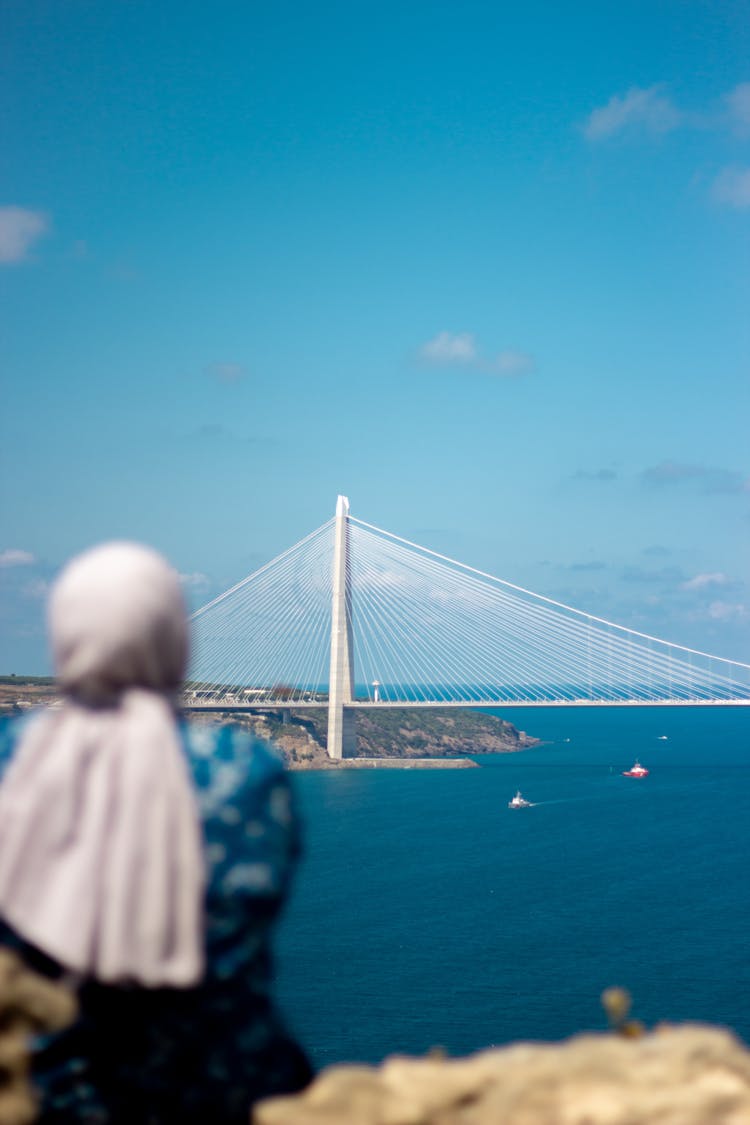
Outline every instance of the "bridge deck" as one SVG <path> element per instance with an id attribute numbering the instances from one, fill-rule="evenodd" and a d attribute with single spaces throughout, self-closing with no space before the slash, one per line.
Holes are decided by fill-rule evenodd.
<path id="1" fill-rule="evenodd" d="M 733 699 L 727 700 L 590 700 L 578 699 L 573 700 L 523 701 L 500 700 L 492 702 L 473 701 L 457 702 L 438 702 L 388 701 L 384 702 L 356 701 L 346 705 L 347 709 L 362 710 L 464 708 L 477 709 L 492 709 L 526 707 L 664 707 L 749 706 L 750 700 Z M 260 711 L 301 710 L 328 710 L 328 702 L 302 701 L 298 702 L 267 702 L 251 704 L 185 704 L 180 708 L 183 712 L 210 713 L 252 713 Z"/>

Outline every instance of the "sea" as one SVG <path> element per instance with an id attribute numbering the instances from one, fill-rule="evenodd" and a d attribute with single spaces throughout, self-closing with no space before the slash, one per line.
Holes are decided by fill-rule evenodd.
<path id="1" fill-rule="evenodd" d="M 554 1040 L 607 1026 L 599 996 L 607 986 L 625 986 L 633 997 L 632 1015 L 650 1027 L 661 1021 L 707 1021 L 728 1026 L 750 1044 L 750 707 L 626 707 L 618 708 L 507 708 L 496 712 L 543 742 L 519 753 L 475 757 L 480 768 L 457 770 L 370 770 L 298 773 L 292 779 L 304 825 L 304 856 L 276 940 L 276 994 L 288 1023 L 318 1067 L 344 1060 L 376 1063 L 392 1053 L 421 1054 L 437 1046 L 454 1056 L 516 1040 Z M 638 759 L 651 772 L 643 781 L 622 776 Z M 518 788 L 534 807 L 511 811 L 507 804 Z"/>

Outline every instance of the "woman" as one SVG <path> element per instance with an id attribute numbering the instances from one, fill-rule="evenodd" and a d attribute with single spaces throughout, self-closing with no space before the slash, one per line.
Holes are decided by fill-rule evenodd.
<path id="1" fill-rule="evenodd" d="M 33 1066 L 45 1123 L 98 1125 L 184 1123 L 247 1124 L 250 1103 L 262 1096 L 301 1088 L 309 1078 L 308 1061 L 284 1031 L 270 1000 L 270 930 L 286 893 L 299 845 L 289 790 L 281 765 L 263 744 L 237 728 L 180 725 L 172 708 L 187 663 L 188 629 L 178 578 L 156 552 L 133 544 L 113 543 L 91 550 L 69 564 L 52 590 L 49 611 L 50 637 L 63 703 L 27 720 L 0 723 L 0 942 L 19 950 L 33 969 L 67 980 L 78 994 L 80 1016 L 72 1028 L 38 1042 Z"/>

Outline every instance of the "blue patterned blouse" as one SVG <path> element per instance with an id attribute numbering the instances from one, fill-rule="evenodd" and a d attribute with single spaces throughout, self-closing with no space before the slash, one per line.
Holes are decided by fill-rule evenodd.
<path id="1" fill-rule="evenodd" d="M 250 1104 L 261 1097 L 301 1088 L 310 1078 L 306 1057 L 286 1032 L 270 1000 L 270 931 L 286 893 L 299 848 L 298 827 L 287 777 L 280 762 L 264 744 L 238 727 L 181 725 L 181 732 L 197 792 L 204 833 L 208 872 L 206 903 L 206 974 L 201 986 L 189 989 L 147 989 L 86 983 L 79 992 L 81 1017 L 72 1028 L 36 1042 L 34 1079 L 42 1097 L 42 1125 L 193 1125 L 247 1125 Z M 51 976 L 60 975 L 60 966 L 26 943 L 0 920 L 0 943 L 18 948 L 32 967 Z M 0 780 L 11 758 L 22 720 L 0 719 Z"/>

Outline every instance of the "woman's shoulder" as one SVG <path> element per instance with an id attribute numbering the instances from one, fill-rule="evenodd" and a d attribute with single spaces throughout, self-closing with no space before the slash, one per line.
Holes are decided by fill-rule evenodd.
<path id="1" fill-rule="evenodd" d="M 240 930 L 246 929 L 245 902 L 265 900 L 275 911 L 287 887 L 294 862 L 299 853 L 299 824 L 293 794 L 281 760 L 268 744 L 241 727 L 229 725 L 184 724 L 181 728 L 189 765 L 195 780 L 197 800 L 203 825 L 209 867 L 210 915 L 222 916 L 239 910 Z"/>
<path id="2" fill-rule="evenodd" d="M 285 784 L 286 780 L 282 761 L 269 745 L 244 728 L 230 724 L 195 724 L 185 723 L 180 726 L 188 761 L 204 812 L 210 812 L 212 806 L 219 806 L 238 794 L 261 793 L 278 784 Z"/>
<path id="3" fill-rule="evenodd" d="M 232 724 L 198 724 L 184 722 L 180 727 L 183 740 L 189 759 L 194 769 L 200 771 L 201 766 L 208 765 L 216 769 L 239 764 L 258 773 L 274 773 L 283 772 L 283 765 L 280 758 L 267 743 L 245 728 Z"/>

